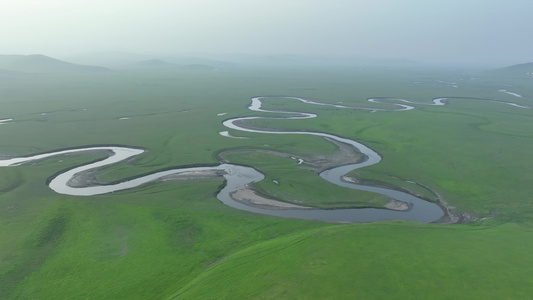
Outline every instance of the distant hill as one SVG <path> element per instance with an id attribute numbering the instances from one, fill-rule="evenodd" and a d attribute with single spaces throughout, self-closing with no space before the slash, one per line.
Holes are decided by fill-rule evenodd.
<path id="1" fill-rule="evenodd" d="M 328 68 L 332 67 L 353 68 L 368 68 L 379 68 L 384 69 L 392 68 L 396 69 L 415 68 L 425 68 L 425 64 L 415 61 L 400 59 L 375 59 L 352 56 L 319 55 L 307 54 L 274 54 L 270 55 L 248 54 L 219 54 L 211 57 L 238 65 L 283 68 L 304 68 L 323 67 Z"/>
<path id="2" fill-rule="evenodd" d="M 152 59 L 153 57 L 141 54 L 125 52 L 113 51 L 109 51 L 105 52 L 96 52 L 86 53 L 62 57 L 64 59 L 78 64 L 89 65 L 95 65 L 107 67 L 112 69 L 119 68 L 132 65 L 139 62 Z"/>
<path id="3" fill-rule="evenodd" d="M 233 64 L 223 61 L 199 57 L 195 57 L 179 55 L 149 55 L 127 52 L 110 51 L 106 52 L 94 52 L 65 57 L 63 59 L 80 64 L 104 66 L 113 69 L 121 69 L 144 68 L 149 69 L 166 68 L 170 67 L 175 68 L 190 69 L 199 68 L 198 65 L 203 65 L 205 69 L 230 68 Z"/>
<path id="4" fill-rule="evenodd" d="M 217 69 L 209 65 L 203 64 L 178 64 L 172 63 L 158 59 L 151 59 L 142 61 L 129 65 L 128 68 L 141 69 L 171 69 L 192 70 L 212 70 Z"/>
<path id="5" fill-rule="evenodd" d="M 281 68 L 287 67 L 291 68 L 324 66 L 342 66 L 346 65 L 346 59 L 341 59 L 321 56 L 309 55 L 285 54 L 262 55 L 244 54 L 227 54 L 221 56 L 224 60 L 239 64 L 251 66 L 272 67 L 276 68 L 283 67 Z"/>
<path id="6" fill-rule="evenodd" d="M 79 73 L 84 72 L 104 72 L 110 70 L 102 67 L 82 65 L 75 64 L 53 58 L 44 55 L 36 54 L 34 55 L 0 55 L 0 69 L 11 71 L 29 73 L 54 73 L 75 72 Z"/>
<path id="7" fill-rule="evenodd" d="M 533 75 L 533 62 L 528 62 L 530 63 L 526 63 L 514 65 L 506 67 L 488 71 L 487 73 L 489 74 L 500 75 L 523 76 L 528 75 Z"/>
<path id="8" fill-rule="evenodd" d="M 195 70 L 213 70 L 217 69 L 212 66 L 204 64 L 187 64 L 189 65 L 184 65 L 180 67 L 184 69 Z"/>
<path id="9" fill-rule="evenodd" d="M 148 59 L 150 60 L 146 60 L 138 62 L 134 64 L 134 67 L 147 68 L 176 68 L 180 66 L 172 63 L 171 63 L 158 59 Z"/>
<path id="10" fill-rule="evenodd" d="M 0 76 L 11 76 L 23 74 L 23 73 L 15 71 L 9 70 L 0 69 Z"/>

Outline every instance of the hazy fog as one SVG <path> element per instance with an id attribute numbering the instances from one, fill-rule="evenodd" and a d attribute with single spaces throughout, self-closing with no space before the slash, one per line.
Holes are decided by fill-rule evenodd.
<path id="1" fill-rule="evenodd" d="M 181 53 L 319 54 L 384 59 L 408 59 L 426 62 L 444 62 L 504 64 L 533 61 L 533 41 L 531 37 L 533 4 L 532 0 L 460 0 L 438 1 L 416 0 L 111 0 L 42 0 L 0 0 L 0 54 L 28 54 L 39 53 L 59 57 L 72 54 L 99 51 L 122 51 L 158 55 Z"/>

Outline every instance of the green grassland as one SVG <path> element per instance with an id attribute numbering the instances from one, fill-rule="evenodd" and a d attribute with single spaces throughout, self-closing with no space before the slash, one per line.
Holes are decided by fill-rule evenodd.
<path id="1" fill-rule="evenodd" d="M 245 298 L 388 299 L 515 299 L 526 298 L 533 292 L 531 251 L 533 238 L 533 159 L 530 154 L 533 145 L 532 110 L 478 100 L 452 99 L 443 107 L 418 105 L 415 110 L 400 112 L 374 112 L 307 105 L 292 100 L 270 99 L 264 103 L 266 109 L 316 112 L 319 118 L 300 120 L 255 120 L 248 125 L 287 130 L 322 131 L 361 141 L 384 156 L 379 164 L 349 173 L 352 177 L 416 192 L 435 202 L 437 198 L 426 189 L 405 181 L 413 181 L 425 185 L 456 211 L 470 213 L 478 220 L 460 225 L 418 224 L 399 222 L 341 225 L 267 217 L 233 209 L 215 199 L 223 179 L 161 182 L 107 195 L 84 197 L 57 195 L 46 186 L 46 179 L 57 172 L 100 158 L 97 154 L 71 155 L 17 167 L 0 167 L 0 299 L 241 299 Z M 429 103 L 433 97 L 482 97 L 533 105 L 533 85 L 526 79 L 432 71 L 403 71 L 335 69 L 269 70 L 238 68 L 218 70 L 174 70 L 116 71 L 96 74 L 14 75 L 0 77 L 0 119 L 15 118 L 13 123 L 0 125 L 0 156 L 5 157 L 27 155 L 64 148 L 109 144 L 142 147 L 148 150 L 133 161 L 106 168 L 97 174 L 100 180 L 112 181 L 175 166 L 217 163 L 221 156 L 235 163 L 250 165 L 265 173 L 266 179 L 256 185 L 259 192 L 279 200 L 319 207 L 360 206 L 382 206 L 386 201 L 383 196 L 332 186 L 292 159 L 253 150 L 263 149 L 303 156 L 335 152 L 335 146 L 319 137 L 236 132 L 230 129 L 230 134 L 249 139 L 234 139 L 221 136 L 223 119 L 247 115 L 272 115 L 246 110 L 251 97 L 264 95 L 295 96 L 326 102 L 357 106 L 394 107 L 389 104 L 371 104 L 365 100 L 370 97 L 398 97 Z M 520 99 L 497 90 L 507 89 L 525 96 Z M 457 82 L 458 88 L 436 83 L 440 80 Z"/>

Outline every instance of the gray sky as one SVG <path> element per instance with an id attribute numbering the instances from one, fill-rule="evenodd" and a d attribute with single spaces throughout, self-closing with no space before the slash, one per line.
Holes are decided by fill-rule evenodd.
<path id="1" fill-rule="evenodd" d="M 37 53 L 55 56 L 97 51 L 123 51 L 148 54 L 171 54 L 187 52 L 271 54 L 292 53 L 337 55 L 379 58 L 400 58 L 425 61 L 487 62 L 518 63 L 533 61 L 533 0 L 527 0 L 310 0 L 0 0 L 0 53 L 32 54 Z"/>

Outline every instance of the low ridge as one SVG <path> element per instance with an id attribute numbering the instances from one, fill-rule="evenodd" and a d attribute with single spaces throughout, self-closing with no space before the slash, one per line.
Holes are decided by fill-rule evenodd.
<path id="1" fill-rule="evenodd" d="M 0 55 L 0 69 L 11 71 L 30 73 L 53 73 L 76 72 L 102 72 L 109 71 L 109 69 L 101 67 L 75 64 L 60 60 L 47 56 L 39 54 L 35 54 L 33 55 Z"/>

